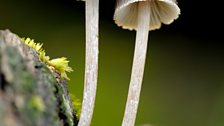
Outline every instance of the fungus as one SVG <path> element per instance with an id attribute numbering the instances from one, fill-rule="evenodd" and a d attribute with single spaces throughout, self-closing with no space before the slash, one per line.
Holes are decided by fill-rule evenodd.
<path id="1" fill-rule="evenodd" d="M 97 87 L 98 64 L 98 30 L 99 10 L 99 0 L 83 0 L 85 1 L 86 13 L 86 50 L 85 69 L 85 76 L 84 89 L 82 105 L 81 113 L 80 118 L 78 125 L 79 126 L 89 126 L 91 123 L 94 107 Z"/>
<path id="2" fill-rule="evenodd" d="M 125 29 L 136 30 L 136 42 L 133 62 L 131 78 L 129 87 L 129 91 L 126 106 L 122 124 L 122 126 L 134 126 L 135 121 L 137 113 L 137 111 L 143 78 L 145 61 L 146 57 L 147 47 L 148 36 L 149 30 L 154 30 L 160 28 L 162 23 L 167 24 L 172 23 L 174 19 L 177 19 L 180 13 L 180 9 L 177 5 L 175 0 L 118 0 L 117 5 L 114 16 L 115 23 Z"/>

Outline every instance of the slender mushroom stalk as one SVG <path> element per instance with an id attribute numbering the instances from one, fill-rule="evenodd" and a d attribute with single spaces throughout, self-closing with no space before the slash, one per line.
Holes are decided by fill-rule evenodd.
<path id="1" fill-rule="evenodd" d="M 136 42 L 133 62 L 131 78 L 129 87 L 129 91 L 126 106 L 122 124 L 122 126 L 134 126 L 136 117 L 140 94 L 144 71 L 145 61 L 146 57 L 148 36 L 149 30 L 159 29 L 161 27 L 161 23 L 170 24 L 175 19 L 177 19 L 179 14 L 180 14 L 180 10 L 175 1 L 176 0 L 119 0 L 115 12 L 114 19 L 118 26 L 122 26 L 123 28 L 131 30 L 134 29 L 136 30 Z"/>
<path id="2" fill-rule="evenodd" d="M 82 108 L 80 118 L 78 125 L 79 126 L 90 126 L 94 109 L 95 99 L 97 87 L 98 66 L 98 34 L 99 6 L 99 0 L 86 0 L 85 5 L 86 3 L 86 50 L 85 69 L 85 74 L 84 91 L 83 95 Z"/>

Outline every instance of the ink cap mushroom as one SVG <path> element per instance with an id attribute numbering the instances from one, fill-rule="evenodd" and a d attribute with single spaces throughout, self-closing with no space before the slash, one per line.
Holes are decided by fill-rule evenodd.
<path id="1" fill-rule="evenodd" d="M 99 0 L 83 0 L 81 1 L 85 1 L 85 11 L 86 31 L 86 46 L 85 67 L 85 71 L 84 88 L 82 106 L 80 117 L 79 121 L 78 126 L 90 126 L 93 114 L 95 104 L 95 100 L 97 88 L 98 67 L 98 55 L 99 51 L 98 46 L 98 41 L 99 21 Z"/>
<path id="2" fill-rule="evenodd" d="M 132 66 L 132 70 L 128 94 L 125 111 L 122 123 L 122 126 L 134 126 L 136 117 L 142 83 L 144 73 L 144 69 L 147 50 L 148 36 L 149 31 L 152 30 L 159 29 L 162 23 L 165 24 L 170 24 L 176 19 L 177 19 L 180 13 L 180 10 L 175 0 L 117 0 L 117 5 L 115 10 L 114 17 L 115 23 L 125 29 L 136 30 L 136 34 L 135 47 L 134 57 Z"/>

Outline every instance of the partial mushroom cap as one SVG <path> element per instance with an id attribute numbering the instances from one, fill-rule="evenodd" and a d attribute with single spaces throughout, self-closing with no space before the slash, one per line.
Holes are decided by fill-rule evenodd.
<path id="1" fill-rule="evenodd" d="M 161 23 L 165 24 L 169 24 L 173 22 L 176 18 L 177 19 L 180 13 L 180 10 L 178 6 L 177 5 L 176 0 L 118 0 L 118 1 L 114 16 L 115 23 L 125 29 L 133 30 L 134 28 L 135 30 L 137 29 L 138 19 L 138 6 L 139 2 L 144 2 L 150 6 L 150 21 L 149 30 L 153 30 L 158 29 L 161 27 Z"/>

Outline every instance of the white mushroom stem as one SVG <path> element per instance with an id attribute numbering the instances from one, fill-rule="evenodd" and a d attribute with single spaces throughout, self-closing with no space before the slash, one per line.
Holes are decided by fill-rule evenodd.
<path id="1" fill-rule="evenodd" d="M 84 89 L 82 107 L 81 114 L 78 126 L 90 126 L 94 109 L 95 99 L 97 87 L 98 66 L 98 30 L 99 10 L 99 0 L 86 0 L 86 47 L 86 52 L 85 71 L 85 76 Z"/>
<path id="2" fill-rule="evenodd" d="M 128 98 L 127 100 L 125 112 L 122 124 L 122 126 L 134 126 L 138 107 L 140 94 L 144 71 L 145 62 L 147 50 L 148 37 L 150 20 L 150 6 L 149 2 L 139 2 L 138 5 L 138 20 L 136 38 L 136 42 L 132 70 L 131 78 L 129 88 Z"/>

